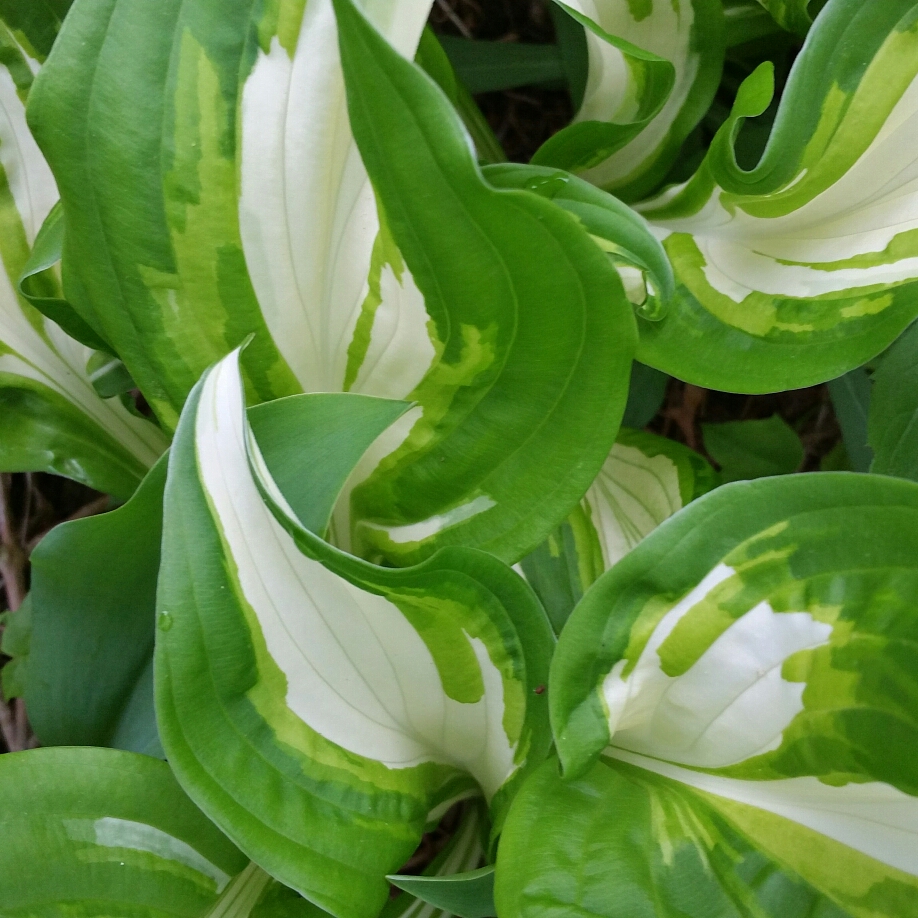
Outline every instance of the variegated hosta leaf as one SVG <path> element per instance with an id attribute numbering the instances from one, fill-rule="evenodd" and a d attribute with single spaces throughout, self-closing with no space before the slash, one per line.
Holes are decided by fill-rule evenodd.
<path id="1" fill-rule="evenodd" d="M 773 80 L 764 65 L 744 82 L 731 117 L 719 132 L 699 173 L 687 184 L 669 191 L 640 209 L 657 228 L 678 276 L 677 296 L 664 322 L 642 325 L 639 359 L 683 379 L 715 389 L 748 392 L 774 391 L 814 384 L 840 375 L 881 352 L 918 314 L 918 155 L 912 141 L 918 122 L 918 3 L 911 0 L 830 0 L 817 20 L 791 72 L 765 153 L 756 168 L 744 172 L 736 163 L 733 144 L 744 118 L 762 113 L 771 100 Z"/>
<path id="2" fill-rule="evenodd" d="M 626 200 L 635 200 L 655 190 L 671 167 L 681 145 L 708 108 L 719 83 L 724 53 L 724 26 L 721 0 L 687 0 L 679 4 L 668 0 L 573 0 L 567 6 L 587 23 L 589 72 L 585 96 L 573 124 L 549 140 L 537 153 L 532 162 L 580 172 L 584 178 Z"/>
<path id="3" fill-rule="evenodd" d="M 497 823 L 524 773 L 545 755 L 549 739 L 542 693 L 552 641 L 547 619 L 525 584 L 498 560 L 478 551 L 450 548 L 414 569 L 381 569 L 336 550 L 301 526 L 247 427 L 236 352 L 208 372 L 188 400 L 172 447 L 167 485 L 155 663 L 158 722 L 164 748 L 185 789 L 222 829 L 272 874 L 340 918 L 374 918 L 388 897 L 384 875 L 397 869 L 414 850 L 430 812 L 448 800 L 480 790 L 488 798 Z"/>
<path id="4" fill-rule="evenodd" d="M 495 896 L 502 918 L 716 918 L 852 918 L 798 875 L 789 859 L 798 853 L 792 850 L 784 860 L 764 853 L 700 794 L 681 783 L 612 759 L 602 759 L 586 775 L 568 782 L 559 777 L 557 761 L 548 762 L 522 788 L 509 815 L 499 846 Z M 869 913 L 876 918 L 909 914 L 882 910 Z"/>
<path id="5" fill-rule="evenodd" d="M 553 731 L 566 774 L 581 775 L 600 754 L 691 789 L 705 812 L 714 811 L 765 856 L 790 869 L 853 916 L 911 916 L 918 893 L 918 769 L 913 751 L 918 738 L 918 619 L 913 608 L 918 589 L 918 484 L 877 476 L 820 472 L 721 487 L 662 525 L 593 587 L 573 614 L 559 644 L 551 674 Z"/>
<path id="6" fill-rule="evenodd" d="M 3 51 L 3 63 L 0 67 L 0 193 L 0 250 L 4 270 L 0 272 L 0 467 L 7 471 L 45 470 L 65 475 L 123 498 L 129 495 L 166 445 L 163 435 L 150 423 L 133 415 L 117 400 L 103 401 L 94 390 L 86 368 L 93 351 L 78 343 L 29 305 L 15 290 L 41 225 L 57 199 L 56 184 L 26 124 L 24 101 L 40 64 L 16 40 L 30 35 L 19 28 L 31 16 L 50 30 L 57 23 L 38 19 L 42 8 L 34 7 L 31 14 L 14 4 L 25 20 L 0 21 L 0 47 Z"/>
<path id="7" fill-rule="evenodd" d="M 596 579 L 619 561 L 662 522 L 715 485 L 717 477 L 712 467 L 698 453 L 676 442 L 647 432 L 623 429 L 598 476 L 577 508 L 549 539 L 521 562 L 522 570 L 542 601 L 556 630 L 560 632 L 573 608 Z"/>
<path id="8" fill-rule="evenodd" d="M 5 843 L 0 847 L 0 914 L 11 916 L 94 918 L 103 915 L 120 915 L 141 918 L 202 918 L 238 872 L 246 868 L 246 859 L 194 805 L 182 791 L 165 763 L 145 756 L 111 750 L 60 748 L 35 750 L 0 756 L 0 829 Z M 246 913 L 237 912 L 232 918 L 248 918 Z"/>
<path id="9" fill-rule="evenodd" d="M 585 490 L 610 447 L 619 420 L 633 339 L 632 320 L 613 271 L 579 227 L 538 196 L 496 191 L 483 181 L 449 101 L 355 14 L 350 15 L 349 113 L 331 0 L 285 0 L 228 10 L 222 1 L 77 0 L 30 106 L 30 117 L 57 173 L 67 218 L 64 260 L 70 300 L 113 344 L 160 417 L 171 427 L 189 390 L 205 368 L 254 331 L 244 362 L 250 392 L 262 399 L 294 391 L 351 391 L 418 401 L 418 408 L 382 441 L 354 478 L 355 540 L 346 504 L 335 527 L 340 543 L 403 565 L 422 558 L 440 544 L 473 544 L 514 560 L 541 540 Z M 384 0 L 365 4 L 367 14 L 400 53 L 414 52 L 430 0 Z"/>
<path id="10" fill-rule="evenodd" d="M 624 409 L 634 319 L 615 268 L 572 217 L 535 193 L 494 189 L 481 175 L 461 126 L 445 98 L 415 67 L 397 55 L 348 0 L 335 0 L 352 126 L 393 235 L 424 296 L 438 359 L 407 397 L 420 402 L 416 414 L 372 458 L 402 441 L 352 493 L 356 543 L 365 555 L 381 554 L 400 564 L 422 559 L 439 545 L 467 544 L 514 561 L 537 544 L 581 496 L 607 456 Z"/>

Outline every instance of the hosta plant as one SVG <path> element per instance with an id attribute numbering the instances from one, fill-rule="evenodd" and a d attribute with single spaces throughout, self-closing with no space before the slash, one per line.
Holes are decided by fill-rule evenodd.
<path id="1" fill-rule="evenodd" d="M 918 4 L 915 0 L 587 0 L 556 5 L 557 55 L 517 47 L 514 67 L 568 79 L 575 115 L 524 163 L 508 163 L 463 83 L 470 61 L 508 60 L 506 48 L 443 41 L 426 27 L 429 0 L 0 0 L 0 255 L 0 471 L 62 474 L 113 496 L 113 510 L 56 526 L 34 550 L 27 603 L 6 617 L 4 693 L 23 696 L 42 748 L 0 758 L 0 916 L 274 916 L 524 918 L 909 918 L 918 902 L 918 398 L 915 393 L 918 230 Z M 705 427 L 706 455 L 648 429 L 668 380 L 748 395 L 829 383 L 847 452 L 834 454 L 835 471 L 805 472 L 798 434 L 777 416 Z M 441 820 L 442 851 L 411 858 Z"/>

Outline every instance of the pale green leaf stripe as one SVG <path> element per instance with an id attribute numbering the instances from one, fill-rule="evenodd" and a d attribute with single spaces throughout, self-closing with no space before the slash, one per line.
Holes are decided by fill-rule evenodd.
<path id="1" fill-rule="evenodd" d="M 6 471 L 46 470 L 61 473 L 126 498 L 165 447 L 165 438 L 149 423 L 132 415 L 118 400 L 104 401 L 94 391 L 86 367 L 93 352 L 67 336 L 57 325 L 45 319 L 15 293 L 15 286 L 42 223 L 57 200 L 57 190 L 52 176 L 26 124 L 23 100 L 38 65 L 16 43 L 12 33 L 0 22 L 0 41 L 7 56 L 0 70 L 0 251 L 5 271 L 0 272 L 0 383 L 5 415 L 0 427 L 4 434 L 0 462 Z"/>
<path id="2" fill-rule="evenodd" d="M 80 918 L 96 918 L 100 915 L 129 915 L 133 918 L 184 918 L 203 915 L 237 872 L 244 868 L 247 860 L 187 798 L 164 763 L 142 755 L 102 749 L 50 748 L 0 756 L 0 828 L 7 843 L 0 850 L 0 910 L 5 915 L 65 915 Z"/>
<path id="3" fill-rule="evenodd" d="M 707 110 L 719 83 L 724 51 L 723 11 L 719 0 L 687 0 L 681 4 L 665 0 L 640 0 L 626 3 L 619 0 L 574 0 L 566 5 L 592 20 L 601 30 L 671 63 L 675 71 L 673 88 L 659 110 L 639 134 L 601 162 L 581 172 L 582 177 L 624 199 L 634 201 L 654 190 L 672 165 L 682 143 Z M 648 76 L 642 63 L 587 29 L 589 68 L 585 97 L 575 117 L 574 129 L 589 122 L 620 122 L 636 116 Z M 537 155 L 536 162 L 572 169 L 574 163 L 555 161 L 548 153 L 560 143 L 552 139 Z M 596 131 L 597 140 L 604 133 Z"/>
<path id="4" fill-rule="evenodd" d="M 799 874 L 797 864 L 821 859 L 830 868 L 843 863 L 854 886 L 863 878 L 859 855 L 844 861 L 844 849 L 828 851 L 814 832 L 805 839 L 806 850 L 764 851 L 711 804 L 707 796 L 681 783 L 606 757 L 580 779 L 562 781 L 555 761 L 546 763 L 521 792 L 507 821 L 498 855 L 495 896 L 502 918 L 553 918 L 574 915 L 584 918 L 817 918 L 852 918 L 853 913 L 839 908 Z M 908 898 L 901 898 L 890 911 L 888 900 L 869 913 L 872 918 L 902 918 L 910 913 Z M 572 872 L 570 864 L 586 865 Z"/>
<path id="5" fill-rule="evenodd" d="M 544 701 L 530 690 L 544 681 L 551 640 L 545 618 L 525 586 L 506 567 L 482 554 L 455 549 L 406 572 L 376 568 L 338 552 L 299 525 L 246 427 L 237 353 L 208 373 L 188 401 L 171 454 L 167 488 L 156 657 L 157 707 L 164 748 L 190 794 L 264 868 L 337 916 L 374 916 L 386 899 L 384 876 L 404 862 L 421 836 L 428 813 L 441 803 L 481 786 L 498 817 L 529 764 L 536 764 L 546 745 Z"/>
<path id="6" fill-rule="evenodd" d="M 744 84 L 731 117 L 719 132 L 699 173 L 686 185 L 672 189 L 641 209 L 663 238 L 679 283 L 669 315 L 662 323 L 642 325 L 639 359 L 690 382 L 728 391 L 762 392 L 816 384 L 860 365 L 886 347 L 918 314 L 918 161 L 912 141 L 918 122 L 918 4 L 911 0 L 829 0 L 792 70 L 765 153 L 755 169 L 744 173 L 736 163 L 732 146 L 743 118 L 761 113 L 771 100 L 771 71 L 761 67 Z"/>
<path id="7" fill-rule="evenodd" d="M 405 442 L 352 492 L 356 544 L 370 557 L 381 555 L 401 565 L 422 559 L 438 545 L 471 544 L 512 562 L 540 541 L 580 497 L 608 453 L 621 416 L 633 318 L 614 267 L 572 218 L 533 193 L 494 190 L 482 177 L 457 118 L 440 92 L 413 66 L 395 53 L 350 3 L 336 2 L 352 127 L 394 236 L 425 298 L 442 354 L 410 397 L 418 401 L 420 414 Z"/>
<path id="8" fill-rule="evenodd" d="M 565 770 L 578 774 L 600 752 L 696 788 L 761 849 L 788 864 L 854 915 L 905 915 L 901 904 L 918 893 L 918 778 L 912 751 L 918 735 L 918 691 L 915 620 L 909 609 L 918 580 L 918 486 L 908 482 L 854 474 L 816 474 L 722 487 L 661 526 L 586 595 L 562 636 L 552 669 L 552 721 Z M 855 863 L 861 873 L 853 883 L 848 872 Z"/>
<path id="9" fill-rule="evenodd" d="M 114 347 L 165 427 L 173 427 L 186 396 L 205 369 L 252 333 L 256 336 L 247 351 L 247 382 L 260 400 L 295 393 L 300 388 L 269 335 L 248 275 L 239 229 L 237 140 L 241 81 L 255 60 L 251 4 L 171 0 L 151 4 L 143 0 L 76 0 L 30 99 L 29 115 L 33 130 L 55 173 L 65 212 L 64 268 L 67 298 L 83 319 Z"/>

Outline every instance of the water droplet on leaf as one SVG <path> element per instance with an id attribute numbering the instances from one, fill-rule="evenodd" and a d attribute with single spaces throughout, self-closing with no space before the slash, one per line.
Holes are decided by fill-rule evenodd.
<path id="1" fill-rule="evenodd" d="M 162 631 L 166 631 L 170 630 L 173 624 L 173 616 L 169 612 L 164 610 L 159 613 L 157 622 L 158 628 Z"/>
<path id="2" fill-rule="evenodd" d="M 570 176 L 560 172 L 547 176 L 538 176 L 528 179 L 525 184 L 526 189 L 546 198 L 551 199 L 555 198 L 568 184 Z"/>

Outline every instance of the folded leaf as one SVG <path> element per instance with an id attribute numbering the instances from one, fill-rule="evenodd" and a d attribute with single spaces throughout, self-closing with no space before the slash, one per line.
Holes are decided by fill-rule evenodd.
<path id="1" fill-rule="evenodd" d="M 404 863 L 420 839 L 429 812 L 448 800 L 480 790 L 489 799 L 497 825 L 519 781 L 547 752 L 545 697 L 533 691 L 544 683 L 552 641 L 547 619 L 525 584 L 499 561 L 479 551 L 447 549 L 418 567 L 402 570 L 379 568 L 339 552 L 303 527 L 269 471 L 270 465 L 247 427 L 236 353 L 208 372 L 188 400 L 171 452 L 167 486 L 155 664 L 157 712 L 163 746 L 184 787 L 204 810 L 266 870 L 336 916 L 374 918 L 389 894 L 384 877 Z"/>
<path id="2" fill-rule="evenodd" d="M 246 859 L 192 803 L 178 785 L 166 764 L 141 755 L 102 749 L 41 749 L 0 756 L 0 827 L 6 843 L 0 847 L 0 908 L 4 915 L 64 915 L 83 918 L 118 914 L 141 918 L 201 918 L 234 876 L 246 866 Z"/>
<path id="3" fill-rule="evenodd" d="M 918 481 L 918 325 L 913 325 L 889 350 L 874 375 L 868 425 L 868 441 L 876 455 L 870 470 L 876 473 L 903 477 Z"/>
<path id="4" fill-rule="evenodd" d="M 734 144 L 744 119 L 763 113 L 772 99 L 773 81 L 769 65 L 762 65 L 742 86 L 732 113 L 715 138 L 704 164 L 692 180 L 640 208 L 663 240 L 678 279 L 677 295 L 664 322 L 641 325 L 640 360 L 690 382 L 716 389 L 741 392 L 776 391 L 819 383 L 859 366 L 887 347 L 918 314 L 918 199 L 915 146 L 911 142 L 918 113 L 918 4 L 911 0 L 829 0 L 791 71 L 765 152 L 755 168 L 746 172 L 737 165 Z"/>
<path id="5" fill-rule="evenodd" d="M 103 401 L 94 390 L 85 367 L 93 351 L 77 342 L 16 294 L 19 279 L 40 229 L 58 196 L 54 180 L 26 125 L 24 103 L 40 63 L 24 47 L 37 54 L 32 45 L 19 46 L 17 36 L 25 42 L 29 34 L 45 52 L 49 46 L 46 33 L 32 34 L 31 27 L 43 24 L 50 32 L 56 31 L 57 21 L 46 2 L 27 11 L 21 3 L 0 6 L 0 16 L 12 11 L 8 20 L 0 21 L 0 46 L 3 50 L 3 62 L 0 66 L 0 188 L 5 202 L 0 209 L 0 253 L 5 271 L 0 273 L 0 469 L 7 471 L 47 471 L 61 474 L 126 499 L 165 447 L 165 438 L 152 424 L 131 414 L 119 401 Z M 43 275 L 45 299 L 60 296 L 55 277 Z"/>
<path id="6" fill-rule="evenodd" d="M 618 0 L 574 0 L 562 6 L 587 27 L 589 74 L 584 98 L 573 123 L 545 143 L 532 162 L 580 172 L 586 179 L 628 201 L 639 199 L 655 189 L 672 165 L 684 140 L 708 109 L 719 83 L 724 53 L 723 11 L 719 0 L 690 0 L 676 5 L 668 0 L 642 0 L 636 3 L 623 3 Z"/>
<path id="7" fill-rule="evenodd" d="M 573 614 L 561 639 L 551 672 L 553 729 L 565 774 L 583 775 L 600 754 L 686 787 L 754 847 L 796 874 L 853 916 L 908 916 L 918 891 L 918 771 L 911 751 L 918 738 L 918 626 L 911 609 L 918 582 L 918 484 L 888 478 L 840 473 L 816 473 L 725 486 L 698 501 L 660 527 L 592 588 Z"/>
<path id="8" fill-rule="evenodd" d="M 31 723 L 43 745 L 100 745 L 161 756 L 153 705 L 153 654 L 166 464 L 165 457 L 156 464 L 127 504 L 109 513 L 56 526 L 32 552 L 30 603 L 34 603 L 34 656 L 30 656 L 26 695 Z M 317 534 L 326 531 L 333 504 L 353 466 L 375 438 L 409 406 L 403 403 L 347 394 L 308 394 L 278 400 L 249 409 L 249 417 L 276 481 L 304 524 Z"/>
<path id="9" fill-rule="evenodd" d="M 548 540 L 521 562 L 522 570 L 545 606 L 556 632 L 560 633 L 572 610 L 584 593 L 602 573 L 612 567 L 661 523 L 697 497 L 711 489 L 717 480 L 714 470 L 699 454 L 676 442 L 650 433 L 623 429 L 605 464 L 579 506 Z"/>

